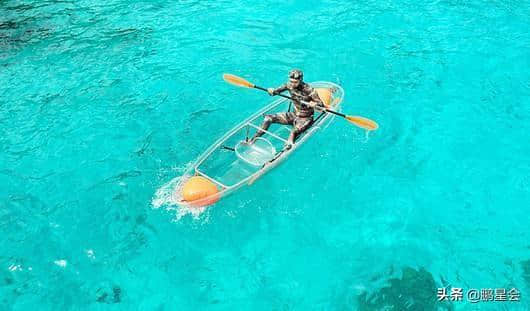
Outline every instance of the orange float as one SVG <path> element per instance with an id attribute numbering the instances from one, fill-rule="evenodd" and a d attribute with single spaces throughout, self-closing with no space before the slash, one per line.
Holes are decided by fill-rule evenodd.
<path id="1" fill-rule="evenodd" d="M 215 184 L 206 178 L 201 176 L 193 176 L 187 180 L 184 184 L 182 188 L 182 196 L 183 200 L 194 206 L 204 206 L 213 204 L 219 200 L 218 190 Z"/>

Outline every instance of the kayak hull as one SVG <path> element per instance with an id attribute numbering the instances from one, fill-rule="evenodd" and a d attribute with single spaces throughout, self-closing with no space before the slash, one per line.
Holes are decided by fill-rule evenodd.
<path id="1" fill-rule="evenodd" d="M 234 146 L 252 136 L 259 128 L 265 114 L 283 112 L 293 109 L 288 99 L 280 98 L 267 105 L 237 125 L 220 138 L 206 150 L 180 178 L 176 186 L 174 194 L 176 202 L 182 206 L 196 207 L 210 205 L 245 185 L 250 185 L 267 172 L 281 163 L 308 139 L 334 118 L 333 114 L 316 111 L 313 124 L 308 130 L 301 134 L 289 150 L 282 149 L 291 130 L 291 126 L 274 124 L 265 133 L 262 138 L 270 141 L 270 144 L 275 146 L 271 150 L 279 150 L 271 160 L 260 166 L 256 166 L 255 163 L 246 163 L 245 159 L 239 158 L 236 154 Z M 216 185 L 219 191 L 212 196 L 193 201 L 185 201 L 182 196 L 182 189 L 188 180 L 194 176 L 201 176 L 209 180 Z M 344 90 L 339 86 L 333 83 L 320 81 L 309 83 L 315 88 L 319 88 L 319 94 L 322 89 L 332 90 L 330 98 L 328 98 L 329 108 L 335 111 L 340 111 L 341 104 L 344 97 Z"/>

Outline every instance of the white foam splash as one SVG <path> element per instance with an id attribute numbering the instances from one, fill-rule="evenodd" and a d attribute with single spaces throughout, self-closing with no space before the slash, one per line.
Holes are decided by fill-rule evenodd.
<path id="1" fill-rule="evenodd" d="M 8 269 L 11 271 L 21 271 L 23 270 L 20 264 L 16 265 L 15 264 L 11 264 Z"/>
<path id="2" fill-rule="evenodd" d="M 93 250 L 91 249 L 87 249 L 89 250 L 86 250 L 87 257 L 91 259 L 95 259 L 95 255 Z"/>
<path id="3" fill-rule="evenodd" d="M 65 268 L 67 265 L 67 261 L 63 259 L 58 260 L 54 261 L 54 265 L 55 264 L 60 267 Z"/>
<path id="4" fill-rule="evenodd" d="M 178 182 L 183 176 L 178 177 L 174 178 L 162 186 L 156 191 L 151 203 L 153 208 L 156 209 L 163 207 L 165 207 L 167 211 L 175 212 L 176 216 L 176 221 L 189 214 L 193 217 L 198 218 L 206 209 L 206 207 L 189 207 L 178 205 L 182 198 L 177 194 L 181 192 L 178 189 Z"/>
<path id="5" fill-rule="evenodd" d="M 156 192 L 152 200 L 152 204 L 153 208 L 157 209 L 163 206 L 168 205 L 177 205 L 177 199 L 174 194 L 176 192 L 178 183 L 181 177 L 176 177 L 167 183 L 161 186 Z"/>
<path id="6" fill-rule="evenodd" d="M 365 141 L 364 139 L 363 143 L 367 143 L 368 142 L 370 137 L 370 132 L 372 131 L 365 131 Z"/>
<path id="7" fill-rule="evenodd" d="M 174 206 L 172 207 L 168 207 L 165 209 L 169 211 L 173 211 L 177 214 L 175 220 L 179 220 L 183 217 L 187 215 L 191 215 L 194 219 L 199 219 L 199 217 L 203 214 L 206 209 L 206 207 L 194 207 L 178 206 Z"/>

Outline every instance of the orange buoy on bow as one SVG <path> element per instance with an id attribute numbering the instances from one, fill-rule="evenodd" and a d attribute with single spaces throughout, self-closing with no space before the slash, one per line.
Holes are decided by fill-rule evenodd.
<path id="1" fill-rule="evenodd" d="M 201 176 L 193 176 L 186 181 L 182 188 L 182 196 L 185 201 L 189 202 L 195 206 L 204 206 L 213 204 L 219 200 L 218 192 L 219 192 L 216 185 L 206 178 Z"/>

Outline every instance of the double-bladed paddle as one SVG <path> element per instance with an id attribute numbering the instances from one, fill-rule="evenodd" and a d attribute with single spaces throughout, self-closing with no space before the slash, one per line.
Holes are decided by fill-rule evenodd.
<path id="1" fill-rule="evenodd" d="M 369 119 L 363 117 L 346 115 L 326 108 L 316 108 L 322 110 L 328 113 L 334 114 L 344 118 L 351 123 L 366 130 L 371 131 L 375 130 L 379 127 L 377 123 Z M 229 83 L 237 86 L 249 88 L 253 88 L 268 92 L 268 89 L 253 84 L 246 80 L 240 77 L 230 74 L 223 74 L 223 79 Z M 277 94 L 280 96 L 288 99 L 293 100 L 291 97 L 283 94 Z"/>

